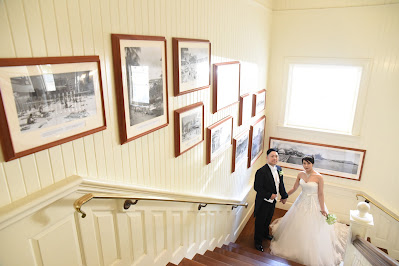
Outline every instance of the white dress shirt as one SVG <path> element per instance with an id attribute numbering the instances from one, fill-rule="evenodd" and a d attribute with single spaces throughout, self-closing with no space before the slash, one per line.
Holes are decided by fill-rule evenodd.
<path id="1" fill-rule="evenodd" d="M 273 165 L 268 164 L 269 167 L 273 176 L 275 183 L 277 194 L 278 196 L 279 190 L 279 175 L 277 171 L 277 167 L 276 165 L 272 166 Z M 270 203 L 273 203 L 274 200 L 270 199 L 268 199 L 264 198 L 264 200 Z M 277 202 L 277 197 L 275 198 L 276 200 Z"/>

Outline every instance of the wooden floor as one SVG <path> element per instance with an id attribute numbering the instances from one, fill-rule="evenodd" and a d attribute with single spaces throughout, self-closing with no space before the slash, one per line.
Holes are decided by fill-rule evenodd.
<path id="1" fill-rule="evenodd" d="M 254 235 L 255 223 L 255 219 L 252 214 L 251 217 L 248 221 L 246 225 L 238 238 L 235 243 L 239 244 L 239 245 L 251 248 L 254 248 Z M 280 209 L 276 208 L 272 219 L 272 223 L 275 219 L 283 217 L 287 211 L 285 210 Z M 269 245 L 270 247 L 270 241 L 264 239 L 263 244 L 263 245 L 265 252 L 270 252 Z"/>

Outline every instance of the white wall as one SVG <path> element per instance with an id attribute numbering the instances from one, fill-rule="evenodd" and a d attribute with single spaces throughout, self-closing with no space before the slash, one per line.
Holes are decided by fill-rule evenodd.
<path id="1" fill-rule="evenodd" d="M 170 191 L 231 198 L 241 198 L 252 185 L 251 170 L 243 165 L 236 173 L 231 174 L 232 147 L 210 164 L 206 165 L 206 141 L 178 158 L 174 158 L 173 110 L 198 102 L 203 101 L 205 106 L 205 128 L 230 114 L 234 117 L 234 136 L 246 129 L 255 118 L 238 128 L 238 105 L 211 115 L 211 88 L 173 98 L 172 37 L 208 39 L 212 46 L 212 63 L 237 60 L 242 62 L 241 93 L 254 92 L 266 87 L 271 18 L 270 1 L 239 0 L 78 0 L 0 0 L 0 57 L 30 57 L 100 55 L 107 124 L 107 130 L 6 163 L 0 151 L 0 206 L 4 206 L 75 174 L 91 179 Z M 169 126 L 124 145 L 119 143 L 110 33 L 166 36 L 167 41 L 169 108 Z M 252 167 L 257 170 L 264 162 L 264 157 Z"/>
<path id="2" fill-rule="evenodd" d="M 399 109 L 398 101 L 399 95 L 399 4 L 381 5 L 362 7 L 342 7 L 357 1 L 324 1 L 323 8 L 318 8 L 322 1 L 313 1 L 313 7 L 309 1 L 302 1 L 300 5 L 297 1 L 282 1 L 277 3 L 273 16 L 271 55 L 269 74 L 267 109 L 268 122 L 267 127 L 267 138 L 270 136 L 363 149 L 367 150 L 364 164 L 363 173 L 360 182 L 335 177 L 325 176 L 325 181 L 329 184 L 336 185 L 363 191 L 369 194 L 393 211 L 399 214 L 399 195 L 397 191 L 399 184 L 399 174 L 396 168 L 398 160 L 397 153 L 399 149 L 399 121 L 398 117 Z M 279 125 L 279 119 L 282 108 L 284 91 L 283 82 L 283 66 L 285 57 L 300 57 L 347 58 L 364 58 L 371 59 L 372 64 L 365 107 L 360 136 L 347 136 L 284 128 Z M 285 172 L 293 177 L 297 176 L 297 171 L 287 169 Z M 330 198 L 326 203 L 331 206 L 336 199 Z M 311 106 L 304 106 L 310 113 L 314 111 Z M 381 1 L 367 1 L 371 4 L 377 4 Z"/>

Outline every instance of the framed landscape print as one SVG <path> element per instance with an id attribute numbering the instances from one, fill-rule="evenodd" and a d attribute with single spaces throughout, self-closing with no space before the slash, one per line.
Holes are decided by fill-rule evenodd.
<path id="1" fill-rule="evenodd" d="M 364 150 L 316 143 L 293 140 L 270 137 L 269 142 L 269 148 L 276 148 L 279 154 L 279 165 L 283 167 L 299 170 L 303 170 L 302 163 L 302 157 L 305 155 L 313 155 L 315 160 L 313 169 L 321 174 L 333 176 L 360 181 L 366 151 Z"/>
<path id="2" fill-rule="evenodd" d="M 231 62 L 219 63 L 213 65 L 213 114 L 220 110 L 234 104 L 239 102 L 240 90 L 240 62 L 236 61 Z"/>
<path id="3" fill-rule="evenodd" d="M 250 148 L 248 154 L 248 168 L 252 166 L 255 162 L 261 155 L 263 153 L 264 147 L 264 140 L 265 126 L 266 118 L 267 117 L 263 116 L 255 122 L 250 128 L 250 134 L 249 139 L 250 141 L 249 146 Z"/>
<path id="4" fill-rule="evenodd" d="M 209 41 L 205 40 L 181 38 L 172 38 L 174 77 L 174 96 L 182 95 L 188 93 L 198 90 L 208 88 L 210 85 L 210 75 L 211 53 L 211 45 Z"/>
<path id="5" fill-rule="evenodd" d="M 189 150 L 199 144 L 204 140 L 204 106 L 202 102 L 201 103 L 197 103 L 174 111 L 175 137 L 175 157 L 177 157 L 183 153 Z"/>
<path id="6" fill-rule="evenodd" d="M 239 112 L 239 125 L 241 125 L 245 122 L 243 121 L 248 121 L 251 119 L 252 109 L 252 100 L 249 93 L 248 95 L 248 93 L 241 96 L 240 95 Z"/>
<path id="7" fill-rule="evenodd" d="M 243 162 L 247 162 L 248 156 L 249 136 L 249 130 L 245 130 L 245 131 L 238 135 L 237 137 L 233 138 L 233 144 L 232 169 L 232 173 L 233 171 L 234 173 L 238 166 L 242 164 Z"/>
<path id="8" fill-rule="evenodd" d="M 266 95 L 266 90 L 262 90 L 260 91 L 259 91 L 254 94 L 253 95 L 253 101 L 252 112 L 252 116 L 254 116 L 259 113 L 263 111 L 265 109 Z"/>
<path id="9" fill-rule="evenodd" d="M 102 87 L 100 61 L 98 56 L 80 56 L 74 57 L 22 58 L 0 59 L 0 118 L 1 126 L 0 130 L 3 137 L 3 147 L 5 160 L 7 161 L 40 151 L 105 129 L 106 125 Z"/>
<path id="10" fill-rule="evenodd" d="M 166 57 L 166 40 L 164 37 L 131 35 L 111 34 L 116 92 L 117 97 L 120 138 L 122 144 L 138 138 L 155 131 L 168 125 L 169 121 L 168 114 L 168 99 Z"/>
<path id="11" fill-rule="evenodd" d="M 207 128 L 207 165 L 215 158 L 228 148 L 232 144 L 233 116 L 229 116 Z"/>

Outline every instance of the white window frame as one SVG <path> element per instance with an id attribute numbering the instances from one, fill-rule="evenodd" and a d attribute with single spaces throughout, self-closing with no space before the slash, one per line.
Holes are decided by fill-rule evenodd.
<path id="1" fill-rule="evenodd" d="M 362 123 L 366 102 L 367 91 L 371 65 L 371 59 L 361 59 L 339 58 L 325 58 L 303 57 L 286 57 L 284 61 L 283 78 L 283 90 L 281 102 L 281 107 L 279 119 L 279 127 L 296 129 L 330 133 L 342 135 L 360 136 Z M 320 129 L 290 126 L 285 124 L 287 112 L 287 106 L 289 103 L 290 67 L 293 64 L 301 64 L 324 65 L 358 66 L 362 67 L 362 74 L 360 82 L 357 100 L 353 122 L 352 132 L 348 134 L 341 132 Z"/>

